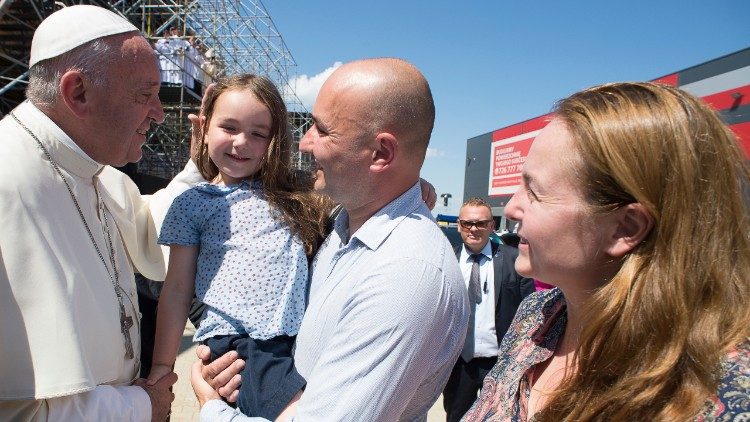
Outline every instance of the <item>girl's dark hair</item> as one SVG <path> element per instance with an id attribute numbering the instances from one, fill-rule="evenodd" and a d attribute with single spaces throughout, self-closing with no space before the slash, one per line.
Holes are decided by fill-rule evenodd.
<path id="1" fill-rule="evenodd" d="M 219 80 L 210 95 L 205 99 L 203 114 L 205 118 L 199 148 L 195 155 L 195 161 L 200 172 L 205 179 L 210 181 L 217 177 L 219 170 L 213 161 L 209 157 L 205 134 L 210 123 L 216 102 L 220 95 L 228 91 L 248 91 L 267 107 L 271 115 L 272 121 L 269 145 L 261 167 L 254 177 L 262 182 L 262 190 L 272 209 L 291 230 L 302 239 L 307 256 L 313 256 L 325 235 L 325 226 L 331 202 L 312 191 L 312 178 L 305 173 L 292 170 L 291 165 L 291 151 L 292 137 L 288 123 L 286 106 L 276 86 L 266 77 L 250 74 L 241 74 Z"/>

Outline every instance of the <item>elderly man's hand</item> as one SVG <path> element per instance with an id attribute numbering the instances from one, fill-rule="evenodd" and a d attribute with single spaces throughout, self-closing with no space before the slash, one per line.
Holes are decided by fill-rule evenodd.
<path id="1" fill-rule="evenodd" d="M 231 351 L 221 356 L 217 359 L 210 363 L 210 350 L 206 345 L 201 345 L 196 348 L 196 353 L 200 361 L 196 363 L 194 370 L 199 370 L 201 378 L 222 397 L 223 397 L 229 402 L 236 402 L 238 398 L 241 381 L 240 371 L 245 367 L 245 360 L 240 359 L 236 351 Z M 195 394 L 198 395 L 197 389 Z"/>
<path id="2" fill-rule="evenodd" d="M 173 372 L 164 376 L 153 385 L 147 385 L 145 378 L 134 381 L 134 385 L 139 386 L 144 389 L 150 398 L 152 410 L 152 421 L 165 421 L 170 413 L 171 404 L 175 397 L 174 393 L 169 389 L 177 380 L 177 375 Z"/>
<path id="3" fill-rule="evenodd" d="M 424 179 L 420 178 L 420 186 L 422 194 L 422 198 L 430 210 L 432 210 L 436 203 L 437 197 L 435 189 L 433 185 Z"/>
<path id="4" fill-rule="evenodd" d="M 192 114 L 188 114 L 188 119 L 191 123 L 191 134 L 190 157 L 195 163 L 197 157 L 200 152 L 203 137 L 202 130 L 206 119 L 204 113 L 205 105 L 207 98 L 211 95 L 215 88 L 216 84 L 212 83 L 207 86 L 204 92 L 202 99 L 199 115 Z"/>

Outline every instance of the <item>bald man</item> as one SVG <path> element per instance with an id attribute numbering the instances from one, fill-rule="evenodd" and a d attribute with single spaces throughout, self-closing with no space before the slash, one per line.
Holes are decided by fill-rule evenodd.
<path id="1" fill-rule="evenodd" d="M 468 321 L 468 304 L 462 275 L 448 241 L 440 231 L 420 196 L 419 176 L 434 122 L 434 105 L 428 83 L 416 67 L 399 59 L 369 59 L 346 64 L 335 71 L 322 87 L 313 108 L 314 124 L 301 141 L 300 149 L 315 157 L 315 187 L 344 206 L 334 223 L 334 228 L 313 260 L 309 304 L 298 335 L 295 356 L 296 368 L 308 383 L 298 402 L 286 409 L 294 420 L 410 420 L 426 420 L 427 412 L 439 396 L 462 347 Z M 202 409 L 203 418 L 236 417 L 236 413 L 219 400 L 209 400 Z M 218 397 L 195 369 L 193 383 L 200 401 Z"/>

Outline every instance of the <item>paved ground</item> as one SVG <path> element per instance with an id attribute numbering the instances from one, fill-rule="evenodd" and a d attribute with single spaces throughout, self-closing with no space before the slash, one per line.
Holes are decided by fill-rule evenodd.
<path id="1" fill-rule="evenodd" d="M 176 398 L 172 405 L 172 411 L 171 422 L 184 422 L 199 421 L 198 413 L 199 409 L 197 401 L 194 395 L 189 381 L 190 367 L 196 358 L 195 353 L 195 347 L 192 343 L 191 339 L 195 331 L 191 324 L 188 323 L 183 334 L 182 344 L 176 361 L 175 370 L 179 378 L 174 390 Z M 442 396 L 432 408 L 428 414 L 428 422 L 440 422 L 445 421 L 445 414 L 442 408 Z"/>
<path id="2" fill-rule="evenodd" d="M 190 367 L 196 358 L 195 351 L 195 347 L 192 343 L 192 337 L 195 331 L 192 325 L 188 322 L 184 331 L 180 351 L 175 364 L 175 371 L 178 376 L 178 381 L 174 387 L 175 399 L 172 405 L 172 410 L 171 421 L 176 422 L 180 422 L 199 421 L 199 407 L 191 386 L 189 381 Z"/>

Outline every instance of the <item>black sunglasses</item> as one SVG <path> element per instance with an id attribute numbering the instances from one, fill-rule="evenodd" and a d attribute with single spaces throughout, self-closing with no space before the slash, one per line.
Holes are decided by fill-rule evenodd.
<path id="1" fill-rule="evenodd" d="M 479 229 L 485 229 L 489 226 L 487 225 L 493 221 L 494 220 L 478 220 L 474 221 L 468 220 L 458 220 L 460 225 L 465 229 L 470 229 L 474 226 L 475 226 Z"/>

